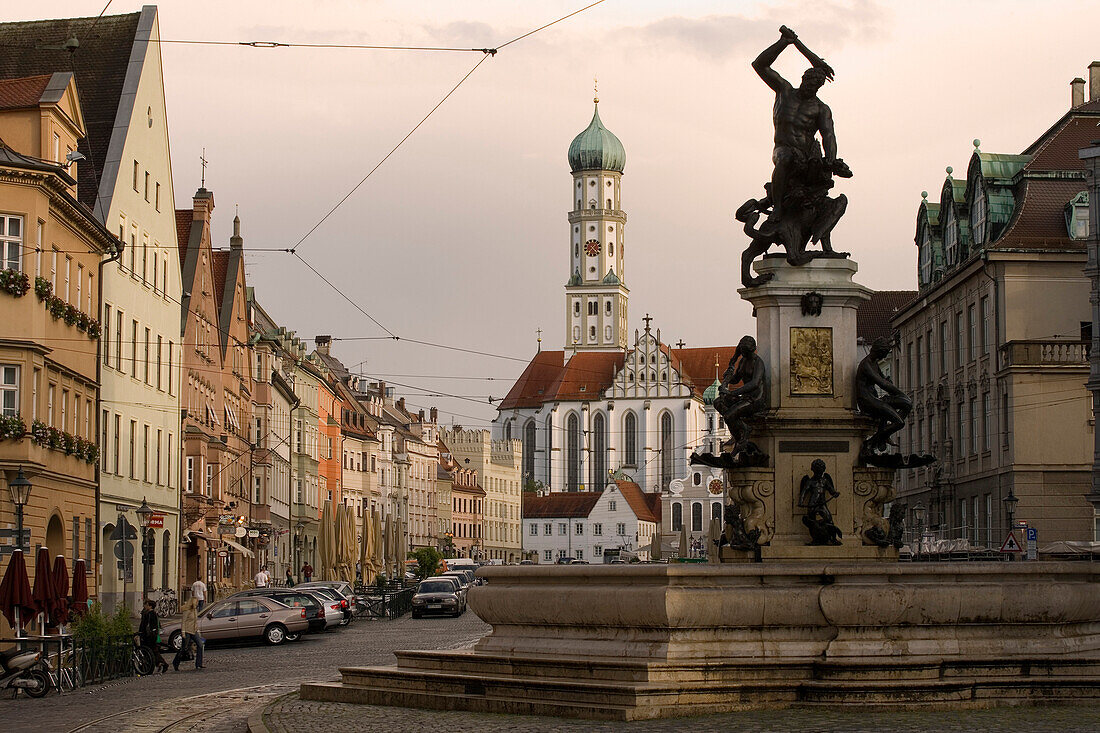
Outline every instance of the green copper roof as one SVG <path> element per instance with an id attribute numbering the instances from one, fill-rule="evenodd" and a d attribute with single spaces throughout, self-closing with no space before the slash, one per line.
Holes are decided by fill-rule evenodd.
<path id="1" fill-rule="evenodd" d="M 578 286 L 583 284 L 583 281 L 579 271 L 579 269 L 575 269 L 573 274 L 567 283 L 568 286 Z"/>
<path id="2" fill-rule="evenodd" d="M 988 181 L 992 181 L 996 179 L 1005 179 L 1006 182 L 1010 180 L 1031 160 L 1031 156 L 1025 155 L 998 154 L 994 153 L 976 152 L 975 155 L 980 162 L 982 176 Z"/>
<path id="3" fill-rule="evenodd" d="M 608 272 L 602 280 L 602 284 L 619 284 L 621 281 L 610 268 Z"/>
<path id="4" fill-rule="evenodd" d="M 625 165 L 625 151 L 619 139 L 604 126 L 599 116 L 597 105 L 589 126 L 573 139 L 568 151 L 568 159 L 572 171 L 591 170 L 607 170 L 622 172 Z"/>
<path id="5" fill-rule="evenodd" d="M 717 397 L 721 385 L 719 379 L 716 377 L 715 381 L 703 392 L 703 403 L 706 405 L 711 405 Z"/>

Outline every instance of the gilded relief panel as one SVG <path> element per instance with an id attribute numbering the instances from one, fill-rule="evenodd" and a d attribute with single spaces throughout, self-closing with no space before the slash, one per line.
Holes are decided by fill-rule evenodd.
<path id="1" fill-rule="evenodd" d="M 828 327 L 790 327 L 790 382 L 792 395 L 831 395 L 833 391 L 833 362 L 832 329 Z"/>

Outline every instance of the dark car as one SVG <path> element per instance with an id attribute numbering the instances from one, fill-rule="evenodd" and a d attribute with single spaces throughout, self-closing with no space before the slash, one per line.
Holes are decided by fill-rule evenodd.
<path id="1" fill-rule="evenodd" d="M 426 614 L 433 614 L 459 616 L 466 610 L 464 595 L 459 592 L 456 582 L 453 578 L 432 577 L 421 581 L 412 599 L 412 617 L 416 619 Z"/>
<path id="2" fill-rule="evenodd" d="M 304 607 L 306 611 L 306 617 L 309 624 L 309 633 L 324 632 L 326 625 L 323 603 L 325 599 L 316 596 L 304 590 L 300 590 L 281 588 L 258 588 L 241 591 L 232 597 L 250 597 L 261 596 L 274 599 L 290 607 Z M 297 635 L 288 635 L 288 641 L 296 641 Z"/>
<path id="3" fill-rule="evenodd" d="M 353 619 L 354 607 L 351 601 L 338 591 L 333 588 L 322 585 L 303 584 L 294 587 L 297 589 L 307 591 L 312 594 L 325 597 L 330 605 L 337 605 L 342 615 L 341 626 L 345 626 Z"/>

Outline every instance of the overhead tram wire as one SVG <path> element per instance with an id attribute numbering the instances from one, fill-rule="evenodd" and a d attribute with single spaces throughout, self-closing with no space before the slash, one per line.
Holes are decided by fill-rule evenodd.
<path id="1" fill-rule="evenodd" d="M 270 41 L 224 41 L 193 39 L 159 39 L 155 42 L 166 44 L 228 46 L 260 48 L 264 49 L 279 48 L 336 49 L 367 50 L 421 51 L 426 52 L 473 52 L 491 55 L 496 53 L 497 49 L 491 48 L 476 48 L 433 46 L 417 46 L 395 45 L 316 43 L 305 43 Z"/>

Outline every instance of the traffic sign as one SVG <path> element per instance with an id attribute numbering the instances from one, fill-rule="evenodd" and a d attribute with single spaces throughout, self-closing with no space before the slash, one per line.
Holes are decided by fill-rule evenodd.
<path id="1" fill-rule="evenodd" d="M 137 539 L 137 533 L 134 527 L 128 522 L 124 516 L 119 515 L 117 524 L 108 539 L 115 541 Z"/>
<path id="2" fill-rule="evenodd" d="M 1036 528 L 1032 527 L 1028 527 L 1026 531 L 1026 556 L 1027 560 L 1036 560 L 1037 558 L 1038 533 Z"/>
<path id="3" fill-rule="evenodd" d="M 1000 547 L 1000 552 L 1005 553 L 1019 553 L 1023 551 L 1013 533 L 1010 532 Z"/>
<path id="4" fill-rule="evenodd" d="M 1028 527 L 1026 531 L 1026 537 L 1027 541 L 1037 541 L 1037 528 L 1033 527 Z"/>
<path id="5" fill-rule="evenodd" d="M 134 547 L 132 542 L 124 540 L 115 541 L 114 554 L 120 561 L 125 559 L 134 555 Z"/>

